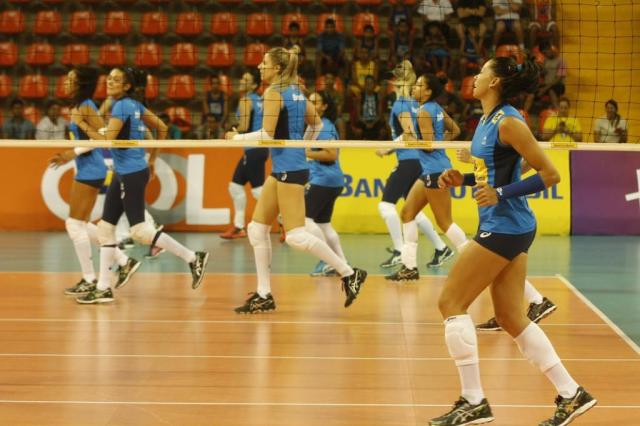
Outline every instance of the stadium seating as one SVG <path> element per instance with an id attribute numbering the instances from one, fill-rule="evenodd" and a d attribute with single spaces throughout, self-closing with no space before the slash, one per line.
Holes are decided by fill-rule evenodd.
<path id="1" fill-rule="evenodd" d="M 95 100 L 102 100 L 106 99 L 107 94 L 106 93 L 106 85 L 107 75 L 100 75 L 97 82 L 96 89 L 93 96 Z"/>
<path id="2" fill-rule="evenodd" d="M 162 50 L 160 45 L 156 43 L 140 43 L 136 48 L 134 63 L 140 67 L 154 67 L 158 66 L 162 64 Z"/>
<path id="3" fill-rule="evenodd" d="M 195 85 L 193 77 L 191 75 L 184 74 L 180 75 L 174 75 L 170 77 L 167 92 L 167 98 L 174 100 L 185 100 L 192 99 L 195 95 Z"/>
<path id="4" fill-rule="evenodd" d="M 67 93 L 65 85 L 67 77 L 68 76 L 64 75 L 57 78 L 55 90 L 55 97 L 59 99 L 67 99 L 70 97 Z"/>
<path id="5" fill-rule="evenodd" d="M 131 30 L 131 20 L 128 12 L 124 11 L 111 11 L 106 14 L 104 23 L 103 30 L 106 35 L 115 36 L 123 36 L 129 34 Z"/>
<path id="6" fill-rule="evenodd" d="M 25 20 L 24 16 L 21 11 L 17 10 L 4 10 L 0 15 L 0 33 L 9 35 L 13 35 L 22 33 L 25 29 Z"/>
<path id="7" fill-rule="evenodd" d="M 309 29 L 309 22 L 307 18 L 304 14 L 297 12 L 299 13 L 289 13 L 284 15 L 281 22 L 281 34 L 284 36 L 290 36 L 289 25 L 293 22 L 297 22 L 300 27 L 299 35 L 304 36 L 308 35 Z"/>
<path id="8" fill-rule="evenodd" d="M 165 111 L 169 117 L 171 122 L 178 126 L 182 132 L 187 132 L 191 130 L 192 122 L 190 110 L 182 106 L 173 106 L 166 109 Z"/>
<path id="9" fill-rule="evenodd" d="M 539 113 L 539 124 L 538 129 L 541 134 L 544 130 L 544 126 L 546 119 L 557 114 L 557 110 L 550 108 L 546 109 L 545 109 Z"/>
<path id="10" fill-rule="evenodd" d="M 4 98 L 8 97 L 12 94 L 13 88 L 12 81 L 11 77 L 5 74 L 0 74 L 0 98 Z"/>
<path id="11" fill-rule="evenodd" d="M 159 83 L 157 77 L 156 77 L 148 73 L 147 78 L 147 84 L 145 90 L 145 98 L 148 100 L 152 100 L 156 99 L 159 95 Z"/>
<path id="12" fill-rule="evenodd" d="M 232 84 L 230 79 L 227 75 L 223 74 L 218 74 L 221 89 L 226 95 L 231 96 L 233 93 L 233 89 Z M 203 86 L 203 90 L 205 93 L 211 90 L 210 83 L 210 78 L 205 78 Z"/>
<path id="13" fill-rule="evenodd" d="M 326 87 L 325 76 L 320 76 L 316 79 L 315 84 L 315 90 L 318 91 L 322 91 L 326 89 Z M 343 81 L 338 77 L 336 77 L 334 87 L 336 91 L 340 93 L 344 93 L 345 89 L 345 87 Z"/>
<path id="14" fill-rule="evenodd" d="M 82 11 L 77 11 L 72 14 L 69 25 L 69 32 L 74 35 L 78 36 L 82 36 L 94 34 L 96 31 L 96 17 L 93 12 L 88 10 Z"/>
<path id="15" fill-rule="evenodd" d="M 223 36 L 234 35 L 238 32 L 237 22 L 234 14 L 227 12 L 220 12 L 212 15 L 211 24 L 211 33 L 215 35 Z"/>
<path id="16" fill-rule="evenodd" d="M 460 92 L 463 99 L 467 101 L 471 101 L 475 98 L 473 98 L 473 93 L 474 77 L 472 76 L 468 76 L 463 79 L 461 86 Z"/>
<path id="17" fill-rule="evenodd" d="M 97 61 L 99 65 L 109 67 L 120 66 L 126 64 L 125 53 L 125 49 L 123 45 L 115 43 L 110 44 L 106 44 L 100 47 L 99 56 Z"/>
<path id="18" fill-rule="evenodd" d="M 193 36 L 201 34 L 203 30 L 203 19 L 201 14 L 197 12 L 183 12 L 177 15 L 175 33 L 182 36 Z"/>
<path id="19" fill-rule="evenodd" d="M 76 43 L 78 44 L 70 44 L 64 47 L 63 54 L 60 62 L 64 65 L 85 65 L 89 64 L 90 60 L 90 47 L 86 44 Z"/>
<path id="20" fill-rule="evenodd" d="M 235 53 L 233 47 L 230 43 L 224 42 L 217 42 L 209 45 L 206 63 L 210 66 L 215 67 L 228 67 L 232 66 L 235 62 Z"/>
<path id="21" fill-rule="evenodd" d="M 344 32 L 344 24 L 341 16 L 335 13 L 322 13 L 318 18 L 316 26 L 316 33 L 321 34 L 324 30 L 324 24 L 327 19 L 333 19 L 336 23 L 336 30 L 339 32 Z"/>
<path id="22" fill-rule="evenodd" d="M 39 74 L 29 74 L 24 76 L 20 79 L 19 86 L 18 96 L 25 99 L 42 99 L 48 96 L 48 78 Z"/>
<path id="23" fill-rule="evenodd" d="M 382 0 L 355 0 L 355 3 L 360 6 L 379 6 L 382 4 Z"/>
<path id="24" fill-rule="evenodd" d="M 13 66 L 17 63 L 18 57 L 18 49 L 16 43 L 9 41 L 0 42 L 0 66 L 7 67 Z"/>
<path id="25" fill-rule="evenodd" d="M 496 48 L 495 55 L 497 57 L 513 57 L 519 65 L 524 62 L 524 56 L 521 50 L 518 45 L 501 45 Z"/>
<path id="26" fill-rule="evenodd" d="M 352 25 L 352 32 L 353 36 L 358 37 L 363 36 L 364 32 L 364 27 L 367 25 L 372 25 L 374 29 L 374 34 L 379 34 L 379 23 L 378 16 L 372 13 L 368 12 L 357 13 L 353 18 Z"/>
<path id="27" fill-rule="evenodd" d="M 42 36 L 55 35 L 60 34 L 62 27 L 62 19 L 60 13 L 51 9 L 46 11 L 41 11 L 36 14 L 36 16 L 33 30 L 34 34 Z"/>
<path id="28" fill-rule="evenodd" d="M 347 0 L 321 0 L 321 3 L 328 6 L 334 6 L 343 5 L 347 3 Z"/>
<path id="29" fill-rule="evenodd" d="M 264 56 L 268 49 L 267 45 L 263 43 L 251 43 L 245 46 L 244 57 L 244 64 L 249 67 L 256 67 L 261 63 Z"/>
<path id="30" fill-rule="evenodd" d="M 44 42 L 36 42 L 38 43 L 33 43 L 27 47 L 26 55 L 25 59 L 25 63 L 29 65 L 36 66 L 51 65 L 54 61 L 54 49 L 52 45 L 48 43 Z"/>
<path id="31" fill-rule="evenodd" d="M 254 37 L 263 37 L 273 35 L 274 31 L 274 27 L 273 18 L 271 15 L 264 13 L 253 13 L 248 16 L 245 32 L 246 30 L 247 35 Z"/>
<path id="32" fill-rule="evenodd" d="M 23 112 L 24 118 L 30 121 L 35 125 L 37 125 L 41 119 L 42 118 L 42 114 L 38 108 L 34 105 L 25 105 Z"/>
<path id="33" fill-rule="evenodd" d="M 140 32 L 144 35 L 148 36 L 161 35 L 166 34 L 168 30 L 168 18 L 166 14 L 162 12 L 157 11 L 155 12 L 150 12 L 144 13 L 142 19 L 140 28 Z"/>
<path id="34" fill-rule="evenodd" d="M 198 65 L 198 56 L 197 49 L 195 45 L 191 43 L 178 43 L 171 47 L 170 61 L 171 65 L 179 67 L 192 67 Z"/>

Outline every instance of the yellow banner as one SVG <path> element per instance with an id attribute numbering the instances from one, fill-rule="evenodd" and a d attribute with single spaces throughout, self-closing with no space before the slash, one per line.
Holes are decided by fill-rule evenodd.
<path id="1" fill-rule="evenodd" d="M 378 207 L 387 178 L 397 163 L 394 155 L 383 158 L 376 157 L 374 150 L 356 149 L 340 149 L 340 162 L 347 179 L 347 187 L 337 202 L 332 222 L 338 232 L 355 233 L 387 233 L 386 225 L 378 213 Z M 546 151 L 563 178 L 559 184 L 540 193 L 529 196 L 529 203 L 536 215 L 539 234 L 554 235 L 570 235 L 571 193 L 569 158 L 569 151 Z M 471 194 L 471 187 L 463 187 L 452 190 L 452 207 L 453 219 L 468 234 L 474 234 L 478 225 L 478 215 L 477 206 Z M 447 154 L 452 161 L 454 168 L 470 172 L 473 167 L 469 164 L 461 163 L 456 160 L 455 150 L 447 150 Z M 425 212 L 435 224 L 431 210 L 427 207 Z M 399 202 L 398 210 L 399 212 L 403 201 Z"/>

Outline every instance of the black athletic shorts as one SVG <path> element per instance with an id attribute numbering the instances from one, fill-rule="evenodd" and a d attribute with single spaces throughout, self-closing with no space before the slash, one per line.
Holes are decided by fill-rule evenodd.
<path id="1" fill-rule="evenodd" d="M 382 201 L 396 204 L 400 198 L 406 198 L 411 188 L 422 173 L 422 167 L 418 159 L 410 159 L 406 160 L 400 160 L 397 167 L 393 170 L 386 183 L 382 197 Z"/>
<path id="2" fill-rule="evenodd" d="M 116 225 L 122 214 L 125 213 L 131 227 L 145 221 L 145 191 L 147 183 L 149 179 L 149 169 L 146 168 L 140 171 L 123 175 L 114 174 L 106 193 L 102 219 L 112 225 Z"/>
<path id="3" fill-rule="evenodd" d="M 317 223 L 330 223 L 335 203 L 337 199 L 343 191 L 343 187 L 331 187 L 315 185 L 310 185 L 305 194 L 305 205 L 306 217 L 311 219 Z"/>
<path id="4" fill-rule="evenodd" d="M 246 151 L 238 163 L 233 175 L 232 182 L 244 186 L 248 181 L 253 188 L 261 187 L 264 183 L 265 179 L 265 164 L 269 156 L 269 148 L 257 148 Z"/>
<path id="5" fill-rule="evenodd" d="M 270 175 L 280 182 L 290 184 L 296 184 L 305 186 L 308 182 L 309 178 L 309 169 L 292 171 L 277 173 L 273 173 Z"/>
<path id="6" fill-rule="evenodd" d="M 522 253 L 527 253 L 535 238 L 536 230 L 523 234 L 504 234 L 479 230 L 474 239 L 477 243 L 489 250 L 510 261 Z"/>
<path id="7" fill-rule="evenodd" d="M 88 180 L 84 180 L 76 179 L 76 181 L 85 185 L 87 185 L 97 189 L 101 189 L 104 185 L 105 179 Z"/>

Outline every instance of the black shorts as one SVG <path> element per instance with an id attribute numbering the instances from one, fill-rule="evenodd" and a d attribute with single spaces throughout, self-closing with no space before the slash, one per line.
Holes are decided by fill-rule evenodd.
<path id="1" fill-rule="evenodd" d="M 238 163 L 233 175 L 232 182 L 244 186 L 248 181 L 253 188 L 261 187 L 264 183 L 265 179 L 265 164 L 269 156 L 269 148 L 257 148 L 246 151 Z"/>
<path id="2" fill-rule="evenodd" d="M 140 171 L 123 175 L 114 174 L 106 193 L 102 220 L 114 225 L 116 225 L 122 214 L 125 213 L 131 227 L 145 221 L 145 191 L 147 183 L 149 179 L 149 169 L 146 168 Z"/>
<path id="3" fill-rule="evenodd" d="M 506 234 L 490 232 L 479 230 L 473 239 L 480 245 L 494 253 L 510 261 L 522 253 L 527 253 L 535 238 L 536 230 L 523 234 Z"/>
<path id="4" fill-rule="evenodd" d="M 105 179 L 103 178 L 104 179 L 89 180 L 85 180 L 75 179 L 76 181 L 85 185 L 87 185 L 97 189 L 101 189 L 105 183 Z"/>
<path id="5" fill-rule="evenodd" d="M 315 185 L 310 185 L 305 194 L 305 205 L 306 217 L 311 219 L 317 223 L 330 223 L 335 203 L 337 199 L 343 191 L 343 187 L 330 187 Z"/>
<path id="6" fill-rule="evenodd" d="M 443 172 L 438 172 L 436 173 L 426 174 L 420 175 L 420 179 L 423 183 L 427 189 L 440 189 L 438 185 L 438 181 L 439 177 Z"/>
<path id="7" fill-rule="evenodd" d="M 422 167 L 419 160 L 415 159 L 410 159 L 406 160 L 400 160 L 397 167 L 392 172 L 387 181 L 383 192 L 382 201 L 396 204 L 400 198 L 406 198 L 408 194 L 415 182 L 422 175 Z"/>
<path id="8" fill-rule="evenodd" d="M 305 186 L 308 182 L 309 178 L 309 169 L 303 170 L 291 171 L 285 172 L 277 173 L 273 173 L 270 175 L 280 182 L 290 184 L 296 184 Z"/>

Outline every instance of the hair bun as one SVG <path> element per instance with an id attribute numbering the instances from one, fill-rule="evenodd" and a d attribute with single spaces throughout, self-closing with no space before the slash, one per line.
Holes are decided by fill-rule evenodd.
<path id="1" fill-rule="evenodd" d="M 289 53 L 293 55 L 300 55 L 301 51 L 301 47 L 296 44 L 295 44 L 289 49 Z"/>

